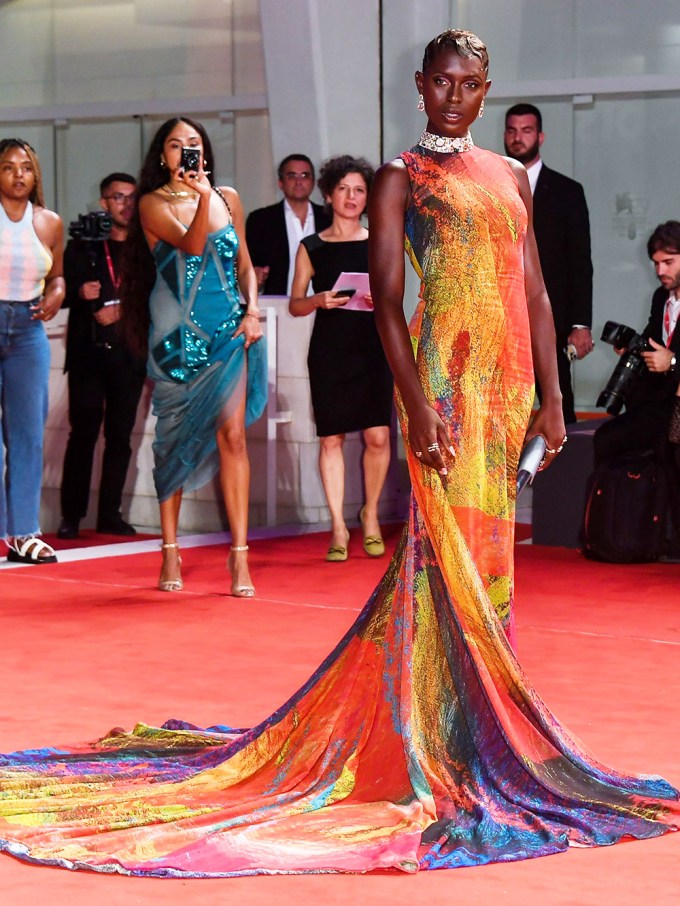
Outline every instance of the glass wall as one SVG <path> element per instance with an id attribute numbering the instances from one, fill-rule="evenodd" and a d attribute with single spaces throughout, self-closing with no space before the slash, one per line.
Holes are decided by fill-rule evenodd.
<path id="1" fill-rule="evenodd" d="M 59 211 L 66 224 L 80 213 L 97 207 L 99 180 L 114 169 L 137 174 L 151 135 L 166 117 L 183 112 L 204 122 L 215 148 L 217 182 L 237 185 L 247 209 L 268 202 L 275 193 L 258 0 L 25 0 L 0 5 L 0 31 L 3 47 L 3 91 L 0 97 L 0 136 L 17 135 L 27 139 L 36 149 L 41 161 L 48 205 Z M 242 143 L 258 147 L 258 161 L 252 161 Z"/>

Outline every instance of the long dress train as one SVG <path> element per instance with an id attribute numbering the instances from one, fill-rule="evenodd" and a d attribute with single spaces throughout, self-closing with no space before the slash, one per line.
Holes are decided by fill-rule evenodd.
<path id="1" fill-rule="evenodd" d="M 425 469 L 408 453 L 413 486 L 408 522 L 389 568 L 352 628 L 300 691 L 258 727 L 246 731 L 217 727 L 204 731 L 179 721 L 110 735 L 91 747 L 20 752 L 0 759 L 0 835 L 3 849 L 23 859 L 74 868 L 168 877 L 369 870 L 392 867 L 412 871 L 521 859 L 557 852 L 571 845 L 612 844 L 624 836 L 655 837 L 680 824 L 678 792 L 660 777 L 625 777 L 595 762 L 555 719 L 524 676 L 507 637 L 512 631 L 514 477 L 531 402 L 532 371 L 522 273 L 525 215 L 512 172 L 503 159 L 478 149 L 442 158 L 417 147 L 403 156 L 415 191 L 406 222 L 407 246 L 423 279 L 420 303 L 410 326 L 422 386 L 454 436 L 458 459 L 445 478 Z"/>

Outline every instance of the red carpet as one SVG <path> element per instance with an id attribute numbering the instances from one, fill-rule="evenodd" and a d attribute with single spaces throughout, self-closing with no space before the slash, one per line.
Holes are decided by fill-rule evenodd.
<path id="1" fill-rule="evenodd" d="M 156 724 L 174 715 L 204 725 L 220 722 L 247 727 L 271 712 L 306 679 L 349 625 L 382 574 L 387 561 L 366 558 L 355 529 L 348 563 L 327 565 L 323 560 L 328 535 L 310 535 L 253 542 L 251 562 L 259 598 L 248 601 L 227 596 L 226 546 L 183 549 L 185 592 L 170 595 L 156 591 L 158 552 L 2 571 L 2 625 L 0 751 L 94 738 L 116 725 L 129 726 L 139 719 Z M 604 762 L 621 769 L 659 773 L 680 785 L 680 624 L 679 565 L 613 566 L 584 561 L 575 551 L 520 546 L 517 550 L 517 593 L 520 660 L 553 710 Z M 173 881 L 101 876 L 30 867 L 0 855 L 0 901 L 4 906 L 150 904 L 204 906 L 219 904 L 324 904 L 428 904 L 586 906 L 590 904 L 664 906 L 680 902 L 680 834 L 602 849 L 582 850 L 527 862 L 410 876 L 394 875 L 291 877 L 201 881 Z M 384 529 L 392 549 L 400 530 L 397 526 Z"/>

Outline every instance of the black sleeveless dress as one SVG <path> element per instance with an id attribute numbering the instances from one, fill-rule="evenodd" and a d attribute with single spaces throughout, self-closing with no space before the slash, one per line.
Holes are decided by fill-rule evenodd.
<path id="1" fill-rule="evenodd" d="M 316 311 L 307 362 L 309 371 L 312 402 L 318 437 L 328 436 L 362 430 L 372 427 L 390 425 L 391 420 L 393 385 L 391 373 L 378 334 L 373 313 L 339 308 L 330 310 L 320 309 Z M 312 284 L 315 292 L 330 290 L 341 272 L 368 272 L 368 240 L 333 242 L 324 241 L 316 234 L 302 239 L 314 270 Z"/>

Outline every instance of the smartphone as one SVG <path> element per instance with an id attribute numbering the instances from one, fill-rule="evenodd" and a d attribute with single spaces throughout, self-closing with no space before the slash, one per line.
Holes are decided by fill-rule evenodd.
<path id="1" fill-rule="evenodd" d="M 200 157 L 201 153 L 199 148 L 189 147 L 183 147 L 181 153 L 181 159 L 180 166 L 186 172 L 184 173 L 191 171 L 198 172 L 200 167 Z"/>
<path id="2" fill-rule="evenodd" d="M 334 298 L 351 298 L 356 292 L 356 288 L 344 288 L 339 290 L 334 294 Z"/>

